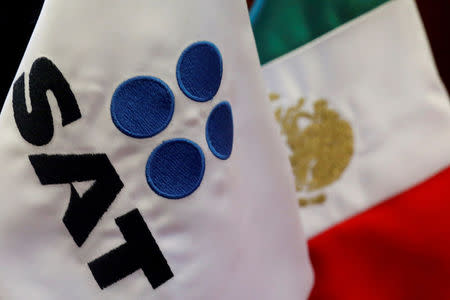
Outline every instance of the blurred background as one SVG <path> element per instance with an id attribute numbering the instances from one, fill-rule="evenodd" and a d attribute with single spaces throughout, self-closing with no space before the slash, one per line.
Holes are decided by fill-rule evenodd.
<path id="1" fill-rule="evenodd" d="M 292 0 L 247 0 L 248 7 L 254 20 L 253 26 L 261 62 L 263 64 L 282 54 L 305 44 L 334 28 L 387 1 L 388 0 Z M 2 1 L 0 8 L 1 13 L 0 24 L 3 57 L 2 70 L 0 74 L 0 103 L 1 107 L 11 85 L 21 59 L 42 7 L 44 0 L 17 0 L 13 1 Z M 450 51 L 449 33 L 450 29 L 450 1 L 444 0 L 416 0 L 428 34 L 440 74 L 448 89 L 450 85 Z M 261 9 L 263 1 L 266 7 Z"/>
<path id="2" fill-rule="evenodd" d="M 389 0 L 335 0 L 331 1 L 323 0 L 247 0 L 248 5 L 252 19 L 254 32 L 261 63 L 264 64 L 279 56 L 299 47 L 376 7 Z M 450 85 L 450 5 L 450 1 L 444 0 L 416 0 L 422 19 L 426 29 L 440 74 L 448 90 Z"/>

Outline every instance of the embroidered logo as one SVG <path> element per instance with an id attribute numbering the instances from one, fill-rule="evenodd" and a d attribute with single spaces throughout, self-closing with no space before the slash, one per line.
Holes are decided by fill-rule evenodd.
<path id="1" fill-rule="evenodd" d="M 329 108 L 326 100 L 322 99 L 315 101 L 312 114 L 304 109 L 305 99 L 299 99 L 296 104 L 285 109 L 278 105 L 275 111 L 275 116 L 280 125 L 283 134 L 291 151 L 290 161 L 295 177 L 296 189 L 300 197 L 298 201 L 300 206 L 305 206 L 324 203 L 327 199 L 322 190 L 340 178 L 346 168 L 349 164 L 354 152 L 354 138 L 351 126 L 346 120 L 342 119 L 337 112 Z M 268 96 L 274 103 L 280 99 L 280 95 L 273 93 Z"/>
<path id="2" fill-rule="evenodd" d="M 169 125 L 174 111 L 175 101 L 173 94 L 169 86 L 158 78 L 149 76 L 138 76 L 125 81 L 116 89 L 111 102 L 111 114 L 113 122 L 120 131 L 133 138 L 149 138 L 161 132 Z M 160 196 L 171 199 L 181 199 L 191 194 L 200 186 L 205 170 L 205 161 L 203 151 L 199 145 L 193 141 L 181 137 L 164 142 L 153 150 L 146 165 L 146 179 L 151 189 Z M 179 87 L 188 98 L 197 102 L 205 102 L 213 99 L 220 87 L 222 76 L 222 57 L 217 47 L 209 42 L 196 42 L 185 49 L 178 60 L 176 74 Z M 205 134 L 207 143 L 212 153 L 218 158 L 224 160 L 228 159 L 231 154 L 233 141 L 233 125 L 231 105 L 226 100 L 216 105 L 211 112 L 207 120 Z"/>
<path id="3" fill-rule="evenodd" d="M 28 159 L 42 185 L 65 184 L 71 185 L 67 209 L 62 220 L 77 247 L 82 247 L 120 192 L 125 186 L 106 153 L 66 154 L 43 154 L 30 154 Z M 15 81 L 13 89 L 13 105 L 14 117 L 19 133 L 27 142 L 36 147 L 47 145 L 55 135 L 54 122 L 47 96 L 48 90 L 53 93 L 57 101 L 63 126 L 72 125 L 82 117 L 78 104 L 69 84 L 55 64 L 46 57 L 35 59 L 29 74 L 29 92 L 31 111 L 26 107 L 25 72 Z M 108 287 L 141 269 L 151 285 L 155 289 L 175 276 L 145 221 L 137 208 L 114 219 L 124 239 L 123 244 L 87 264 L 101 290 Z M 141 75 L 126 80 L 118 86 L 113 94 L 110 107 L 112 122 L 123 133 L 133 138 L 151 138 L 165 129 L 171 122 L 175 106 L 175 99 L 171 89 L 166 83 L 156 77 Z M 182 137 L 178 137 L 163 142 L 150 153 L 142 179 L 157 194 L 168 199 L 181 199 L 193 193 L 201 184 L 205 171 L 205 161 L 203 149 L 194 141 Z M 219 90 L 222 79 L 222 57 L 218 48 L 210 42 L 196 42 L 185 49 L 181 54 L 177 64 L 176 75 L 179 88 L 190 99 L 197 102 L 211 101 Z M 227 100 L 215 105 L 207 119 L 204 138 L 212 154 L 220 160 L 227 160 L 231 155 L 233 144 L 233 121 L 231 105 Z M 73 183 L 94 180 L 90 188 L 82 195 L 77 192 Z"/>

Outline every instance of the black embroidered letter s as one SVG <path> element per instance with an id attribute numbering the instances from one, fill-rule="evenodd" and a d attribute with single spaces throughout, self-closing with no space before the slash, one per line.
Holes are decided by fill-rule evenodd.
<path id="1" fill-rule="evenodd" d="M 67 125 L 81 118 L 81 114 L 75 97 L 68 83 L 61 72 L 49 59 L 43 57 L 35 60 L 31 68 L 29 79 L 29 91 L 31 106 L 31 112 L 27 111 L 25 92 L 25 76 L 24 72 L 16 81 L 13 88 L 13 101 L 14 118 L 20 133 L 25 140 L 34 145 L 41 146 L 48 144 L 52 139 L 54 131 L 52 114 L 46 93 L 48 90 L 52 91 L 57 100 L 59 108 L 61 112 L 63 126 Z"/>

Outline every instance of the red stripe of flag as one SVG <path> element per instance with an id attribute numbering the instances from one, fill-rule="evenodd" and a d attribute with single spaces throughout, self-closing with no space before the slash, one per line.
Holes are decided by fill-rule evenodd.
<path id="1" fill-rule="evenodd" d="M 450 299 L 450 167 L 425 182 L 407 191 L 388 200 L 377 206 L 342 223 L 317 236 L 309 241 L 310 253 L 315 272 L 315 284 L 310 300 L 326 299 L 359 300 L 383 299 L 404 300 L 425 299 Z"/>

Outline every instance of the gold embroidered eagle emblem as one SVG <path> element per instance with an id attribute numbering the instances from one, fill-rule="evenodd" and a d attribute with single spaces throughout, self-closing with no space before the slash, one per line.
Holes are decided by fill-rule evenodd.
<path id="1" fill-rule="evenodd" d="M 290 162 L 295 176 L 297 192 L 302 195 L 298 201 L 300 206 L 306 206 L 326 202 L 325 194 L 319 192 L 325 187 L 339 179 L 350 162 L 354 152 L 354 139 L 352 127 L 347 121 L 341 118 L 338 112 L 329 108 L 326 100 L 320 99 L 314 102 L 313 113 L 304 110 L 305 99 L 300 98 L 295 105 L 284 109 L 280 107 L 276 108 L 275 113 L 276 118 L 281 126 L 281 130 L 291 151 Z M 271 101 L 276 101 L 281 97 L 277 94 L 269 94 Z"/>

